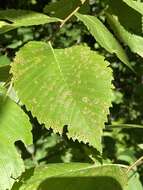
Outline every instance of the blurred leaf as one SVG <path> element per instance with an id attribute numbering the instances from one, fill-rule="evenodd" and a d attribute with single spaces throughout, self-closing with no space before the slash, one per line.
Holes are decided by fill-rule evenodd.
<path id="1" fill-rule="evenodd" d="M 132 0 L 123 0 L 127 5 L 134 9 L 138 12 L 143 15 L 143 2 Z"/>
<path id="2" fill-rule="evenodd" d="M 0 57 L 0 67 L 10 65 L 10 60 L 7 56 L 3 55 L 1 56 Z"/>
<path id="3" fill-rule="evenodd" d="M 44 13 L 50 13 L 50 15 L 58 18 L 64 19 L 71 13 L 81 4 L 80 0 L 59 0 L 61 1 L 53 2 L 52 2 L 45 6 L 44 11 Z M 89 3 L 87 2 L 83 5 L 82 5 L 79 11 L 81 12 L 88 13 L 89 11 Z"/>
<path id="4" fill-rule="evenodd" d="M 113 100 L 112 100 L 115 104 L 119 104 L 123 102 L 123 94 L 120 92 L 116 90 L 114 90 L 113 93 Z"/>
<path id="5" fill-rule="evenodd" d="M 119 150 L 118 156 L 117 154 L 117 159 L 120 160 L 127 162 L 129 164 L 131 164 L 136 161 L 135 156 L 133 151 L 129 149 L 128 149 L 126 150 L 125 150 L 121 152 Z"/>
<path id="6" fill-rule="evenodd" d="M 143 149 L 143 144 L 138 144 L 138 147 L 141 149 Z"/>
<path id="7" fill-rule="evenodd" d="M 3 20 L 0 23 L 0 34 L 14 29 L 19 27 L 26 26 L 39 25 L 54 22 L 59 22 L 60 20 L 61 19 L 53 18 L 49 17 L 41 13 L 36 12 L 32 11 L 24 10 L 6 9 L 8 10 L 0 10 L 0 20 Z"/>

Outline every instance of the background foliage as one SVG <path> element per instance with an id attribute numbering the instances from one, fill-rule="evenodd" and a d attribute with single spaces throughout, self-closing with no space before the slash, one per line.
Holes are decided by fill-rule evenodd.
<path id="1" fill-rule="evenodd" d="M 32 40 L 47 42 L 48 40 L 52 38 L 52 45 L 57 49 L 70 47 L 75 44 L 87 44 L 92 50 L 96 50 L 106 57 L 107 60 L 111 63 L 110 65 L 113 70 L 114 79 L 113 83 L 115 87 L 113 105 L 110 109 L 110 113 L 107 124 L 119 125 L 124 123 L 133 124 L 143 124 L 143 58 L 135 54 L 131 53 L 130 49 L 124 45 L 124 49 L 129 58 L 131 67 L 133 67 L 137 74 L 133 72 L 120 61 L 114 54 L 110 54 L 104 49 L 98 43 L 83 24 L 84 23 L 77 21 L 74 17 L 68 23 L 61 28 L 61 30 L 57 31 L 58 25 L 57 23 L 51 24 L 47 24 L 38 26 L 22 27 L 4 34 L 0 35 L 0 63 L 7 66 L 4 67 L 4 75 L 0 76 L 1 80 L 5 81 L 5 76 L 9 69 L 9 63 L 14 57 L 16 53 L 23 45 Z M 54 133 L 51 129 L 47 130 L 33 117 L 31 113 L 27 111 L 25 107 L 22 109 L 29 115 L 33 128 L 32 132 L 34 139 L 34 144 L 26 149 L 21 142 L 17 142 L 16 145 L 21 153 L 24 160 L 25 165 L 27 169 L 37 165 L 41 165 L 49 163 L 61 163 L 78 162 L 93 163 L 95 159 L 100 162 L 101 158 L 95 149 L 77 141 L 75 142 L 67 138 L 66 131 L 66 127 L 62 137 Z M 112 129 L 108 126 L 104 131 L 103 140 L 103 162 L 106 163 L 132 164 L 136 160 L 143 155 L 143 137 L 142 129 L 137 128 L 127 129 L 116 128 Z M 54 1 L 42 0 L 6 0 L 0 2 L 0 9 L 5 9 L 10 8 L 31 10 L 39 12 L 43 12 L 43 10 L 50 15 L 60 18 L 63 18 L 67 15 L 61 15 L 60 10 L 54 13 L 50 11 Z M 111 17 L 109 17 L 108 23 L 105 19 L 105 11 L 107 7 L 108 0 L 91 0 L 90 5 L 85 4 L 84 8 L 84 13 L 98 16 L 100 19 L 110 31 L 114 31 L 111 25 Z M 130 27 L 130 23 L 137 24 L 137 22 L 132 20 L 132 18 L 136 19 L 140 19 L 138 14 L 137 15 L 129 16 L 131 18 L 126 21 L 127 14 L 119 18 L 127 27 L 126 22 L 128 23 L 128 27 L 136 34 L 140 34 L 141 37 L 143 33 L 142 29 L 135 26 Z M 138 168 L 141 182 L 143 183 L 143 167 L 141 164 Z M 113 14 L 112 10 L 109 10 L 110 16 Z M 15 95 L 11 94 L 12 98 L 16 98 Z M 117 16 L 120 13 L 116 12 Z M 137 50 L 133 51 L 138 53 Z"/>

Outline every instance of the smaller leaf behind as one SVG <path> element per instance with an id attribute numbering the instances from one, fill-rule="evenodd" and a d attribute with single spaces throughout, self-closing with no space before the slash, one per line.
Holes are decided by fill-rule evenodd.
<path id="1" fill-rule="evenodd" d="M 109 1 L 108 8 L 109 9 L 105 10 L 111 14 L 117 15 L 118 17 L 118 19 L 121 24 L 127 31 L 131 31 L 131 33 L 133 33 L 137 35 L 141 35 L 142 33 L 142 15 L 134 9 L 129 6 L 122 0 L 114 1 L 116 0 L 107 0 Z"/>
<path id="2" fill-rule="evenodd" d="M 142 15 L 143 15 L 143 2 L 141 2 L 133 0 L 123 0 L 123 2 L 124 2 L 129 6 L 134 9 Z"/>
<path id="3" fill-rule="evenodd" d="M 6 9 L 8 10 L 0 10 L 0 34 L 18 28 L 18 27 L 27 26 L 39 25 L 48 23 L 57 22 L 61 21 L 61 20 L 57 18 L 53 18 L 41 13 L 36 12 L 32 11 L 24 10 Z"/>
<path id="4" fill-rule="evenodd" d="M 75 14 L 80 21 L 82 21 L 97 41 L 99 44 L 109 52 L 111 53 L 115 53 L 120 60 L 125 64 L 132 70 L 134 70 L 133 69 L 130 64 L 127 56 L 119 42 L 116 39 L 113 35 L 104 25 L 99 19 L 94 16 L 79 14 L 81 13 L 77 13 Z"/>
<path id="5" fill-rule="evenodd" d="M 143 38 L 140 36 L 134 34 L 126 30 L 120 23 L 117 16 L 116 15 L 112 15 L 107 13 L 107 20 L 109 24 L 114 32 L 118 39 L 126 45 L 128 45 L 132 52 L 136 53 L 142 57 L 143 57 L 143 53 L 142 48 L 143 50 Z"/>
<path id="6" fill-rule="evenodd" d="M 142 34 L 142 16 L 141 14 L 130 7 L 125 3 L 123 1 L 119 0 L 116 6 L 116 2 L 114 0 L 110 0 L 110 5 L 107 11 L 106 17 L 109 24 L 114 33 L 119 40 L 130 48 L 132 52 L 136 53 L 142 57 L 143 57 L 143 51 L 142 53 L 143 45 L 143 37 L 141 36 Z M 136 4 L 136 1 L 125 1 L 128 2 L 130 4 Z M 122 10 L 124 11 L 120 11 L 121 10 Z"/>
<path id="7" fill-rule="evenodd" d="M 81 0 L 59 0 L 61 1 L 53 2 L 52 2 L 45 6 L 44 11 L 44 13 L 47 13 L 51 15 L 52 16 L 59 18 L 64 19 L 72 12 L 82 3 Z M 82 5 L 79 11 L 81 12 L 88 13 L 89 11 L 90 10 L 88 1 L 86 2 L 84 2 L 86 3 Z"/>

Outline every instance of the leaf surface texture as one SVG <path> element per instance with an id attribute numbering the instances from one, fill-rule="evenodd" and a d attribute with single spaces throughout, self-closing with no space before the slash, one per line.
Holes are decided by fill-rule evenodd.
<path id="1" fill-rule="evenodd" d="M 79 141 L 83 141 L 84 143 L 88 143 L 101 151 L 101 141 L 102 131 L 104 127 L 104 123 L 107 119 L 107 114 L 109 114 L 109 107 L 111 106 L 112 94 L 112 70 L 108 67 L 109 63 L 105 61 L 103 57 L 92 51 L 88 47 L 80 46 L 76 46 L 65 49 L 53 49 L 50 44 L 47 44 L 43 42 L 29 42 L 18 52 L 14 61 L 11 72 L 12 72 L 13 76 L 14 87 L 22 103 L 26 105 L 27 109 L 31 111 L 33 115 L 37 117 L 40 123 L 44 123 L 48 129 L 50 127 L 56 132 L 62 134 L 64 125 L 68 125 L 68 137 L 74 140 L 78 139 Z"/>

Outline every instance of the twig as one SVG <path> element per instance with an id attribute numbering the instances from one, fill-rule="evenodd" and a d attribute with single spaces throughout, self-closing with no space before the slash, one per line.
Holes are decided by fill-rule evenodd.
<path id="1" fill-rule="evenodd" d="M 55 36 L 57 33 L 58 31 L 59 33 L 59 31 L 70 18 L 75 14 L 86 1 L 87 0 L 80 0 L 80 5 L 72 12 L 63 20 L 62 20 L 61 24 L 57 27 L 57 29 L 52 36 L 51 36 L 45 41 L 49 41 L 48 42 L 53 40 Z"/>
<path id="2" fill-rule="evenodd" d="M 143 162 L 143 156 L 141 157 L 130 166 L 128 168 L 126 172 L 127 173 L 131 172 L 129 171 L 131 170 L 135 167 L 141 165 Z"/>
<path id="3" fill-rule="evenodd" d="M 60 25 L 60 28 L 62 28 L 65 23 L 75 14 L 86 1 L 87 0 L 81 0 L 81 4 L 72 12 L 64 19 Z"/>

